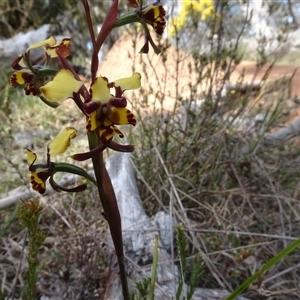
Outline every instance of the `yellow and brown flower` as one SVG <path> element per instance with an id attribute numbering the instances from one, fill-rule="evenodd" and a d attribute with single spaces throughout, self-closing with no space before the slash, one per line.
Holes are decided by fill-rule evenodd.
<path id="1" fill-rule="evenodd" d="M 136 9 L 135 11 L 140 17 L 142 19 L 148 24 L 151 25 L 157 34 L 162 35 L 164 30 L 166 26 L 166 18 L 165 20 L 166 13 L 164 7 L 160 4 L 160 0 L 152 4 L 143 6 L 140 10 L 140 2 L 137 0 L 128 0 L 128 5 Z"/>
<path id="2" fill-rule="evenodd" d="M 123 125 L 130 124 L 134 126 L 136 125 L 136 119 L 132 112 L 126 108 L 127 103 L 126 98 L 122 97 L 123 91 L 130 89 L 136 89 L 140 87 L 140 83 L 141 75 L 138 73 L 134 73 L 131 77 L 119 79 L 109 84 L 107 78 L 101 76 L 97 78 L 90 88 L 91 102 L 86 103 L 86 109 L 89 114 L 89 117 L 87 123 L 87 130 L 92 131 L 96 130 L 101 140 L 104 144 L 108 144 L 115 135 L 117 135 L 122 138 L 123 136 L 122 132 L 115 125 Z M 110 88 L 115 87 L 115 96 L 110 95 Z M 89 113 L 91 106 L 93 111 Z"/>
<path id="3" fill-rule="evenodd" d="M 68 127 L 61 132 L 58 136 L 49 143 L 47 147 L 47 162 L 45 163 L 35 164 L 37 156 L 34 152 L 27 148 L 26 150 L 27 154 L 27 160 L 29 167 L 29 171 L 31 172 L 30 181 L 33 189 L 41 194 L 45 193 L 46 189 L 46 183 L 47 179 L 52 177 L 55 172 L 55 164 L 50 161 L 50 157 L 58 155 L 64 153 L 70 145 L 71 139 L 76 138 L 76 129 L 72 127 Z"/>
<path id="4" fill-rule="evenodd" d="M 136 20 L 132 20 L 132 22 L 140 22 L 143 26 L 145 34 L 145 42 L 144 46 L 140 50 L 141 53 L 149 53 L 149 42 L 152 47 L 155 53 L 159 54 L 161 51 L 154 42 L 152 38 L 148 28 L 147 29 L 147 24 L 151 25 L 155 31 L 158 35 L 162 35 L 166 26 L 166 17 L 165 19 L 166 13 L 164 7 L 161 5 L 159 0 L 154 3 L 149 5 L 141 6 L 140 1 L 136 0 L 128 0 L 128 4 L 135 9 Z M 124 20 L 122 18 L 115 24 L 122 24 Z"/>
<path id="5" fill-rule="evenodd" d="M 63 39 L 58 45 L 54 37 L 50 37 L 50 38 L 35 44 L 27 48 L 24 55 L 20 55 L 11 65 L 15 72 L 12 73 L 10 80 L 11 85 L 15 88 L 21 85 L 25 85 L 24 89 L 26 95 L 37 95 L 39 92 L 39 87 L 44 84 L 44 76 L 53 75 L 58 71 L 47 66 L 33 65 L 30 59 L 30 51 L 37 48 L 44 47 L 45 54 L 49 59 L 57 57 L 57 50 L 63 57 L 67 57 L 70 53 L 70 39 Z"/>

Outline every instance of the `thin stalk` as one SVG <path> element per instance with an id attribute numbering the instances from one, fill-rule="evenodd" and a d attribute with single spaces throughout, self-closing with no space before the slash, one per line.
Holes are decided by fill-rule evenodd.
<path id="1" fill-rule="evenodd" d="M 87 22 L 90 34 L 92 44 L 94 49 L 96 45 L 95 32 L 94 34 L 93 24 L 91 18 L 90 9 L 89 4 L 87 0 L 82 0 L 83 5 L 85 10 L 85 14 L 87 19 Z"/>
<path id="2" fill-rule="evenodd" d="M 118 13 L 118 0 L 114 0 L 109 10 L 103 23 L 99 33 L 96 39 L 94 48 L 93 49 L 91 65 L 91 75 L 92 81 L 96 78 L 96 74 L 98 70 L 99 62 L 98 55 L 102 45 L 105 40 L 110 33 L 114 28 Z"/>
<path id="3" fill-rule="evenodd" d="M 112 184 L 104 163 L 103 156 L 103 152 L 102 152 L 92 157 L 93 166 L 94 166 L 95 175 L 98 185 L 98 190 L 101 202 L 103 207 L 104 213 L 108 222 L 112 238 L 117 255 L 121 282 L 124 300 L 130 300 L 129 293 L 125 268 L 125 264 L 123 248 L 122 232 L 121 223 L 121 219 L 116 198 Z M 88 135 L 90 151 L 91 150 L 98 147 L 101 142 L 95 132 L 90 132 Z"/>
<path id="4" fill-rule="evenodd" d="M 152 270 L 151 282 L 150 285 L 149 300 L 154 300 L 155 290 L 155 286 L 157 270 L 158 258 L 158 237 L 156 234 L 155 239 L 155 241 L 153 257 Z"/>

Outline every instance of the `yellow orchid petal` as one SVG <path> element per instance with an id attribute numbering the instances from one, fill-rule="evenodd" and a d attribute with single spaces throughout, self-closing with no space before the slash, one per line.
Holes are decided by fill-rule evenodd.
<path id="1" fill-rule="evenodd" d="M 107 103 L 112 97 L 110 93 L 110 90 L 107 85 L 108 85 L 108 83 L 102 76 L 98 76 L 100 77 L 97 77 L 94 83 L 92 83 L 90 90 L 91 95 L 93 100 L 95 101 L 99 101 L 103 104 Z"/>
<path id="2" fill-rule="evenodd" d="M 108 116 L 109 120 L 118 125 L 124 125 L 129 124 L 136 125 L 136 120 L 134 115 L 131 111 L 126 108 L 114 108 L 112 111 L 111 115 Z"/>
<path id="3" fill-rule="evenodd" d="M 45 193 L 46 189 L 46 179 L 50 176 L 49 175 L 44 177 L 46 178 L 44 181 L 43 179 L 39 177 L 39 173 L 37 172 L 31 172 L 30 180 L 32 187 L 32 189 L 40 193 L 41 194 Z"/>
<path id="4" fill-rule="evenodd" d="M 27 157 L 27 161 L 29 166 L 34 165 L 32 164 L 36 161 L 37 155 L 29 149 L 27 148 L 26 147 Z"/>
<path id="5" fill-rule="evenodd" d="M 64 69 L 63 69 L 57 73 L 52 81 L 49 82 L 45 85 L 40 88 L 40 91 L 44 94 L 45 98 L 49 101 L 57 102 L 62 101 L 68 98 L 73 96 L 73 92 L 77 92 L 83 84 L 82 82 L 75 79 L 74 76 L 71 71 Z"/>
<path id="6" fill-rule="evenodd" d="M 154 4 L 153 4 L 143 7 L 142 16 L 143 20 L 150 25 L 151 25 L 157 34 L 162 35 L 165 27 L 166 27 L 166 21 L 165 17 L 166 13 L 162 5 L 158 3 Z"/>
<path id="7" fill-rule="evenodd" d="M 99 135 L 101 139 L 104 143 L 107 142 L 112 139 L 114 135 L 119 135 L 119 137 L 123 138 L 124 136 L 121 131 L 114 126 L 110 126 L 108 127 L 100 128 L 99 133 Z"/>
<path id="8" fill-rule="evenodd" d="M 71 39 L 67 38 L 65 38 L 58 44 L 56 44 L 52 46 L 50 45 L 46 45 L 45 48 L 46 53 L 52 58 L 54 58 L 58 56 L 56 52 L 56 50 L 64 57 L 65 57 L 69 56 L 70 52 L 70 47 Z"/>
<path id="9" fill-rule="evenodd" d="M 22 85 L 26 83 L 30 83 L 33 79 L 35 75 L 28 69 L 29 70 L 25 69 L 26 70 L 22 69 L 24 70 L 20 70 L 13 72 L 10 78 L 10 82 L 12 86 L 12 87 L 16 87 L 20 85 Z"/>
<path id="10" fill-rule="evenodd" d="M 86 128 L 89 131 L 94 131 L 98 126 L 97 118 L 97 114 L 95 110 L 94 112 L 92 112 L 88 118 Z"/>
<path id="11" fill-rule="evenodd" d="M 57 135 L 57 137 L 52 140 L 48 145 L 48 153 L 53 156 L 55 156 L 64 153 L 70 145 L 71 143 L 71 139 L 75 138 L 77 132 L 75 128 L 71 127 L 66 127 L 62 132 Z"/>
<path id="12" fill-rule="evenodd" d="M 27 68 L 27 65 L 25 63 L 23 56 L 22 56 L 21 60 L 19 62 L 19 66 L 23 68 Z"/>
<path id="13" fill-rule="evenodd" d="M 56 44 L 56 39 L 52 36 L 47 39 L 43 41 L 37 43 L 27 48 L 26 52 L 27 54 L 30 50 L 38 48 L 44 46 L 48 45 L 52 46 Z"/>
<path id="14" fill-rule="evenodd" d="M 33 190 L 34 190 L 42 194 L 46 191 L 46 180 L 50 177 L 51 173 L 48 168 L 44 167 L 38 167 L 38 165 L 33 165 L 36 160 L 37 156 L 35 153 L 30 150 L 31 149 L 26 148 L 27 156 L 27 161 L 29 165 L 29 170 L 31 171 L 30 180 Z"/>
<path id="15" fill-rule="evenodd" d="M 130 77 L 122 78 L 115 81 L 114 82 L 114 86 L 116 87 L 120 87 L 122 91 L 136 89 L 140 88 L 141 84 L 141 74 L 137 72 Z"/>

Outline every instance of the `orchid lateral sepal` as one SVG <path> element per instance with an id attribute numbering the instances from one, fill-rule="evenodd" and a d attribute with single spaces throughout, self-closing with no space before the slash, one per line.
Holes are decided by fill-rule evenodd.
<path id="1" fill-rule="evenodd" d="M 78 175 L 84 177 L 90 181 L 97 186 L 98 186 L 96 180 L 83 169 L 74 165 L 66 163 L 54 163 L 53 168 L 53 174 L 57 172 L 64 172 Z"/>
<path id="2" fill-rule="evenodd" d="M 148 44 L 148 40 L 149 41 L 154 51 L 157 55 L 161 53 L 161 51 L 158 47 L 154 42 L 148 28 L 146 23 L 145 21 L 141 19 L 140 22 L 142 25 L 144 29 L 145 33 L 145 43 L 140 52 L 141 53 L 147 54 L 149 50 Z"/>
<path id="3" fill-rule="evenodd" d="M 53 177 L 52 175 L 49 179 L 49 182 L 51 186 L 56 192 L 60 192 L 62 191 L 71 193 L 76 192 L 80 192 L 84 191 L 87 187 L 87 183 L 86 185 L 85 183 L 71 188 L 66 188 L 58 184 L 54 181 Z"/>
<path id="4" fill-rule="evenodd" d="M 91 158 L 96 155 L 104 151 L 107 147 L 106 145 L 102 144 L 99 145 L 99 146 L 95 148 L 90 151 L 82 153 L 77 153 L 73 155 L 71 155 L 71 158 L 77 161 L 84 161 Z"/>
<path id="5" fill-rule="evenodd" d="M 122 145 L 117 143 L 112 140 L 108 143 L 108 147 L 113 150 L 115 151 L 127 153 L 130 153 L 134 151 L 134 146 L 132 145 Z"/>
<path id="6" fill-rule="evenodd" d="M 24 58 L 22 54 L 20 54 L 11 64 L 11 68 L 14 70 L 21 70 L 27 68 L 27 66 L 24 61 Z"/>
<path id="7" fill-rule="evenodd" d="M 111 140 L 106 144 L 101 144 L 97 147 L 88 152 L 81 153 L 77 153 L 73 155 L 69 156 L 73 159 L 77 161 L 84 161 L 91 158 L 96 155 L 97 155 L 102 152 L 107 148 L 109 148 L 115 151 L 126 153 L 130 153 L 134 151 L 134 146 L 132 145 L 122 145 L 117 143 L 112 140 Z"/>
<path id="8" fill-rule="evenodd" d="M 140 51 L 140 53 L 142 53 L 146 54 L 149 52 L 148 41 L 149 41 L 154 50 L 154 51 L 157 55 L 161 53 L 161 50 L 157 47 L 152 38 L 150 34 L 149 30 L 145 21 L 135 12 L 136 13 L 131 13 L 121 17 L 116 21 L 115 26 L 116 27 L 120 27 L 128 24 L 137 22 L 142 24 L 145 34 L 145 44 Z"/>

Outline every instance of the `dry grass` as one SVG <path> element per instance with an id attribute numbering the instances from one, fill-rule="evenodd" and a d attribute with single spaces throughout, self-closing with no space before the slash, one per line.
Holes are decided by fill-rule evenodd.
<path id="1" fill-rule="evenodd" d="M 158 108 L 147 114 L 138 110 L 140 118 L 139 126 L 135 133 L 137 148 L 134 156 L 143 203 L 149 215 L 154 215 L 158 210 L 169 210 L 171 205 L 177 223 L 185 225 L 187 241 L 187 250 L 192 261 L 197 253 L 203 257 L 202 274 L 199 286 L 213 288 L 222 287 L 232 290 L 242 283 L 245 279 L 259 269 L 268 260 L 299 236 L 299 183 L 300 167 L 297 138 L 281 146 L 270 148 L 258 147 L 264 136 L 282 127 L 292 118 L 298 105 L 292 98 L 288 98 L 291 80 L 287 86 L 279 81 L 274 89 L 267 93 L 254 94 L 249 90 L 240 95 L 232 94 L 219 102 L 217 111 L 214 107 L 216 102 L 211 94 L 205 94 L 201 109 L 193 109 L 196 99 L 201 99 L 201 94 L 190 92 L 193 98 L 184 98 L 179 101 L 182 106 L 191 107 L 184 115 L 182 110 L 176 110 L 172 113 Z M 295 251 L 292 255 L 285 259 L 262 278 L 266 289 L 274 293 L 274 299 L 299 299 L 299 251 Z M 255 123 L 254 116 L 260 112 L 264 118 Z M 158 67 L 157 73 L 163 78 L 164 70 Z M 168 86 L 176 87 L 176 82 L 172 81 Z M 216 65 L 209 65 L 212 74 Z M 241 150 L 249 148 L 247 154 Z M 193 88 L 193 74 L 190 78 Z M 179 76 L 180 85 L 184 84 Z M 161 101 L 157 95 L 156 101 Z M 237 101 L 234 106 L 231 101 Z"/>
<path id="2" fill-rule="evenodd" d="M 65 299 L 99 299 L 99 292 L 105 276 L 105 271 L 109 264 L 110 259 L 106 250 L 106 225 L 101 216 L 101 209 L 94 193 L 90 190 L 90 197 L 80 195 L 76 198 L 71 195 L 49 197 L 43 205 L 44 209 L 41 216 L 40 229 L 46 233 L 47 237 L 40 251 L 39 259 L 41 263 L 39 269 L 39 276 L 37 284 L 38 294 L 57 297 L 65 297 Z M 17 224 L 10 227 L 1 241 L 1 263 L 2 287 L 11 298 L 13 293 L 16 298 L 20 298 L 20 292 L 24 286 L 25 275 L 27 267 L 26 258 L 26 233 Z M 89 209 L 85 209 L 88 205 Z"/>

